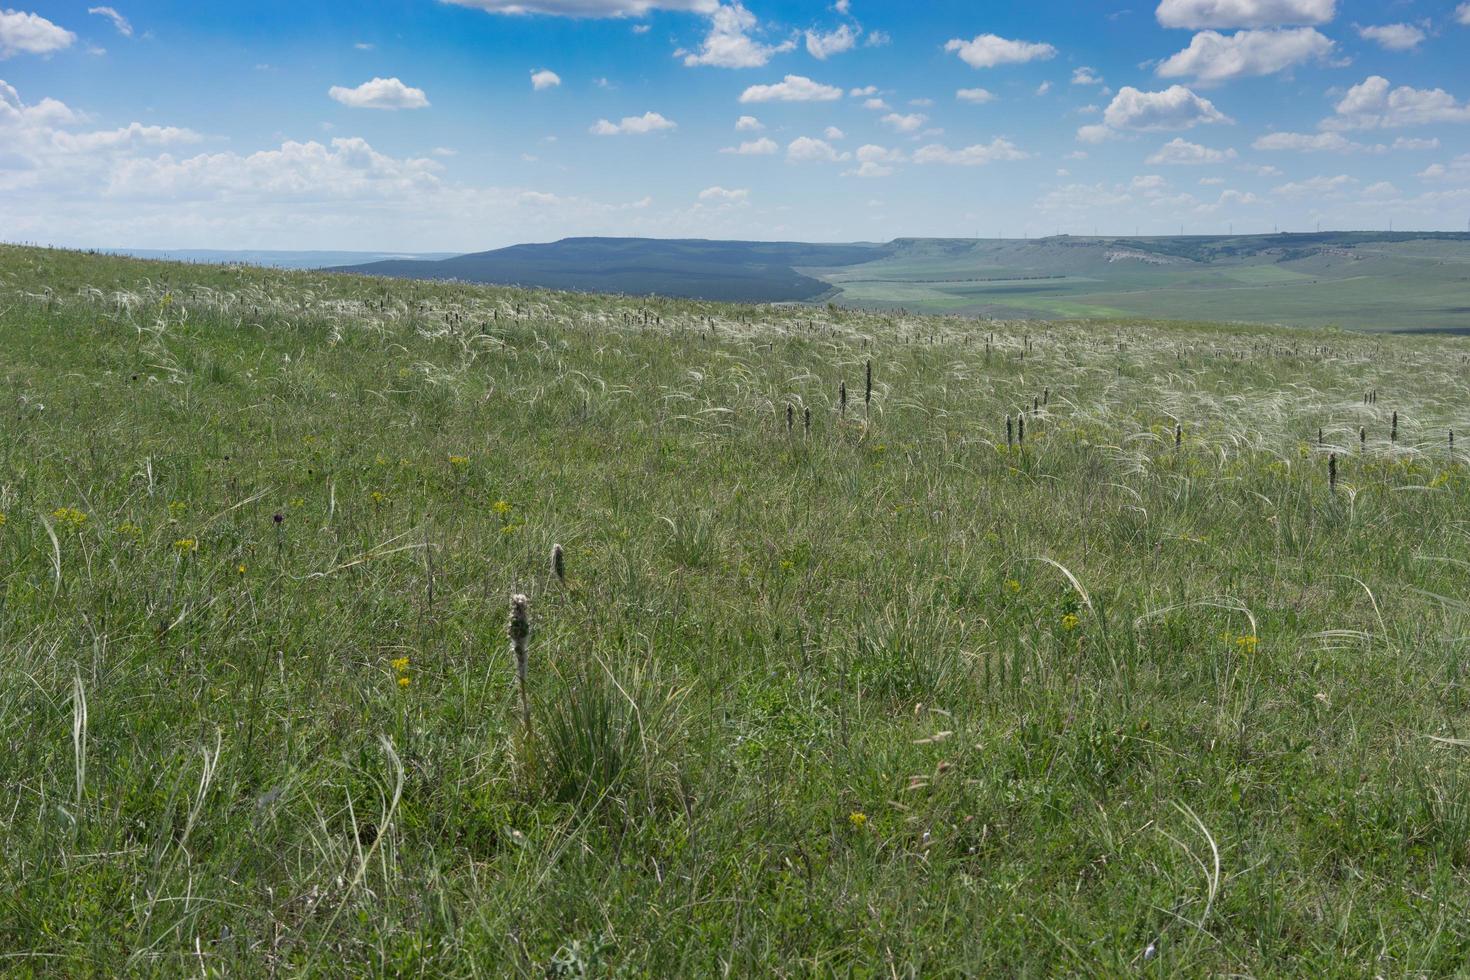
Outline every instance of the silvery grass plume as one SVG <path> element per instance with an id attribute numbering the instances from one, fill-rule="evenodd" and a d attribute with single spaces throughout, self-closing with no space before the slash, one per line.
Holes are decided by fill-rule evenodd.
<path id="1" fill-rule="evenodd" d="M 526 595 L 517 593 L 511 597 L 508 633 L 515 661 L 525 728 L 529 731 L 531 723 L 530 708 L 527 687 L 527 673 L 529 646 L 529 639 L 531 631 L 529 616 L 529 600 Z"/>
<path id="2" fill-rule="evenodd" d="M 552 548 L 551 555 L 551 570 L 559 582 L 564 585 L 566 580 L 565 573 L 565 556 L 563 546 L 558 543 L 554 543 Z"/>

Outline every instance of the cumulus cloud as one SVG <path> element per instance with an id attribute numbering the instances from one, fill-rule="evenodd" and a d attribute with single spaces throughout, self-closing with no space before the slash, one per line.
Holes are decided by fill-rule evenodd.
<path id="1" fill-rule="evenodd" d="M 698 199 L 705 202 L 715 202 L 729 204 L 745 203 L 750 195 L 749 189 L 742 188 L 738 189 L 729 189 L 719 186 L 712 186 L 699 192 Z"/>
<path id="2" fill-rule="evenodd" d="M 759 131 L 765 128 L 763 125 L 756 117 L 748 115 L 741 115 L 737 121 L 735 128 L 738 131 Z"/>
<path id="3" fill-rule="evenodd" d="M 891 113 L 882 117 L 881 122 L 898 132 L 909 133 L 917 131 L 927 120 L 927 116 L 920 114 L 905 114 Z"/>
<path id="4" fill-rule="evenodd" d="M 1308 61 L 1326 59 L 1334 49 L 1334 43 L 1315 29 L 1305 27 L 1279 30 L 1245 30 L 1228 36 L 1209 30 L 1196 34 L 1188 47 L 1165 60 L 1155 71 L 1162 77 L 1192 77 L 1202 82 L 1219 82 L 1235 78 L 1273 74 Z"/>
<path id="5" fill-rule="evenodd" d="M 640 16 L 654 10 L 682 11 L 706 14 L 713 13 L 718 7 L 717 0 L 443 0 L 449 3 L 490 13 L 515 15 L 532 14 L 545 14 L 581 18 L 602 18 Z"/>
<path id="6" fill-rule="evenodd" d="M 1054 58 L 1058 50 L 1050 44 L 1007 39 L 993 34 L 981 34 L 970 40 L 952 39 L 946 43 L 944 50 L 958 55 L 964 62 L 974 68 L 990 68 L 1005 64 L 1016 64 Z"/>
<path id="7" fill-rule="evenodd" d="M 787 159 L 791 162 L 838 162 L 850 159 L 850 153 L 840 153 L 825 141 L 809 137 L 798 137 L 787 146 Z"/>
<path id="8" fill-rule="evenodd" d="M 1075 85 L 1103 85 L 1104 79 L 1095 70 L 1086 66 L 1077 68 L 1072 72 L 1071 83 Z"/>
<path id="9" fill-rule="evenodd" d="M 75 34 L 36 14 L 12 10 L 2 10 L 0 14 L 0 59 L 8 58 L 17 54 L 30 54 L 47 55 L 68 47 L 77 39 Z"/>
<path id="10" fill-rule="evenodd" d="M 842 90 L 836 87 L 815 82 L 809 78 L 797 75 L 786 75 L 781 83 L 749 86 L 738 99 L 742 103 L 834 101 L 842 98 Z"/>
<path id="11" fill-rule="evenodd" d="M 1391 51 L 1404 51 L 1413 50 L 1427 38 L 1426 34 L 1420 27 L 1403 23 L 1375 26 L 1367 26 L 1355 25 L 1358 34 L 1365 39 L 1370 40 Z"/>
<path id="12" fill-rule="evenodd" d="M 1454 15 L 1457 22 L 1463 26 L 1470 26 L 1470 0 L 1459 5 L 1456 9 Z"/>
<path id="13" fill-rule="evenodd" d="M 943 164 L 963 166 L 979 166 L 998 161 L 1013 161 L 1026 159 L 1031 156 L 1017 147 L 1010 141 L 1004 138 L 997 138 L 988 144 L 979 144 L 959 149 L 952 149 L 940 144 L 929 144 L 916 151 L 913 156 L 914 163 L 922 164 Z"/>
<path id="14" fill-rule="evenodd" d="M 117 33 L 124 37 L 132 37 L 133 29 L 129 21 L 116 10 L 108 6 L 97 6 L 88 8 L 88 14 L 106 17 L 111 21 Z"/>
<path id="15" fill-rule="evenodd" d="M 1470 122 L 1470 107 L 1442 89 L 1418 89 L 1408 86 L 1392 87 L 1386 78 L 1375 75 L 1352 87 L 1335 107 L 1335 115 L 1323 121 L 1322 127 L 1331 130 L 1361 130 L 1383 128 L 1401 128 L 1441 123 Z"/>
<path id="16" fill-rule="evenodd" d="M 1149 165 L 1202 165 L 1223 163 L 1237 158 L 1235 149 L 1217 150 L 1176 137 L 1147 159 Z"/>
<path id="17" fill-rule="evenodd" d="M 531 72 L 531 79 L 533 90 L 538 91 L 559 86 L 563 82 L 558 74 L 548 69 L 542 69 Z"/>
<path id="18" fill-rule="evenodd" d="M 1211 101 L 1180 85 L 1174 85 L 1164 91 L 1145 92 L 1129 86 L 1120 90 L 1105 111 L 1103 124 L 1084 126 L 1078 132 L 1078 138 L 1085 142 L 1100 142 L 1124 131 L 1162 131 L 1191 129 L 1198 125 L 1229 123 L 1233 121 L 1217 109 Z"/>
<path id="19" fill-rule="evenodd" d="M 890 176 L 895 172 L 893 164 L 904 162 L 906 158 L 902 151 L 873 144 L 860 146 L 855 155 L 860 164 L 857 168 L 844 172 L 842 176 L 850 176 L 862 178 L 878 178 Z"/>
<path id="20" fill-rule="evenodd" d="M 725 154 L 748 155 L 771 155 L 777 153 L 779 148 L 777 143 L 769 138 L 763 137 L 756 140 L 743 142 L 737 146 L 724 148 L 720 152 Z"/>
<path id="21" fill-rule="evenodd" d="M 629 135 L 643 135 L 677 128 L 677 124 L 656 112 L 649 111 L 640 116 L 623 117 L 621 121 L 615 124 L 606 119 L 600 119 L 588 130 L 595 135 L 604 136 Z"/>
<path id="22" fill-rule="evenodd" d="M 729 68 L 749 68 L 765 66 L 775 55 L 793 50 L 796 42 L 790 40 L 776 45 L 765 44 L 750 35 L 759 26 L 756 17 L 741 4 L 737 3 L 716 6 L 712 13 L 710 30 L 698 51 L 683 53 L 683 63 L 688 67 L 705 66 Z"/>
<path id="23" fill-rule="evenodd" d="M 1327 132 L 1307 134 L 1291 132 L 1278 132 L 1265 135 L 1255 140 L 1252 145 L 1254 149 L 1266 151 L 1321 152 L 1348 153 L 1361 152 L 1382 152 L 1387 148 L 1381 145 L 1371 147 L 1348 140 L 1339 133 Z"/>
<path id="24" fill-rule="evenodd" d="M 1158 21 L 1164 27 L 1193 29 L 1218 28 L 1256 28 L 1295 25 L 1320 25 L 1330 22 L 1336 15 L 1336 0 L 1161 0 L 1156 13 Z"/>
<path id="25" fill-rule="evenodd" d="M 1447 165 L 1436 163 L 1415 175 L 1419 178 L 1428 181 L 1439 181 L 1470 182 L 1470 154 L 1463 154 Z"/>
<path id="26" fill-rule="evenodd" d="M 985 104 L 996 100 L 996 95 L 985 88 L 964 88 L 956 91 L 956 98 L 961 101 L 976 104 Z"/>
<path id="27" fill-rule="evenodd" d="M 824 34 L 811 30 L 806 31 L 805 36 L 806 49 L 811 56 L 820 60 L 824 60 L 833 55 L 848 51 L 855 47 L 861 32 L 861 28 L 855 29 L 845 24 L 832 31 Z"/>
<path id="28" fill-rule="evenodd" d="M 866 99 L 862 108 L 872 111 L 887 111 L 892 108 L 884 99 L 876 97 Z"/>
<path id="29" fill-rule="evenodd" d="M 377 77 L 354 88 L 332 86 L 328 93 L 331 98 L 351 108 L 385 110 L 418 109 L 430 106 L 424 90 L 407 86 L 396 77 L 384 79 Z"/>
<path id="30" fill-rule="evenodd" d="M 844 131 L 835 126 L 828 126 L 824 131 L 824 138 L 835 141 L 845 139 L 846 135 Z"/>
<path id="31" fill-rule="evenodd" d="M 1302 181 L 1285 184 L 1272 189 L 1273 194 L 1286 197 L 1325 197 L 1340 194 L 1358 183 L 1358 179 L 1346 174 L 1331 177 L 1318 176 Z"/>

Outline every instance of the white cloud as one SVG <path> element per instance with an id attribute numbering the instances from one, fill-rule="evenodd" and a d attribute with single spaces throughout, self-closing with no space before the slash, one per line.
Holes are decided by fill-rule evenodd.
<path id="1" fill-rule="evenodd" d="M 1198 183 L 1202 186 L 1219 186 L 1227 182 L 1224 177 L 1204 177 L 1199 179 Z"/>
<path id="2" fill-rule="evenodd" d="M 431 151 L 434 156 L 445 158 L 451 158 L 458 155 L 458 151 L 447 147 L 436 147 Z"/>
<path id="3" fill-rule="evenodd" d="M 1035 91 L 1036 96 L 1044 96 L 1051 90 L 1052 84 L 1050 81 L 1044 81 L 1039 85 Z"/>
<path id="4" fill-rule="evenodd" d="M 615 124 L 606 119 L 601 119 L 590 128 L 591 134 L 603 136 L 628 135 L 643 135 L 677 128 L 677 124 L 658 113 L 650 111 L 640 116 L 623 117 L 621 121 Z"/>
<path id="5" fill-rule="evenodd" d="M 1420 179 L 1432 181 L 1470 182 L 1470 152 L 1459 156 L 1448 164 L 1434 164 L 1415 175 Z"/>
<path id="6" fill-rule="evenodd" d="M 558 74 L 548 69 L 540 69 L 531 73 L 532 90 L 539 91 L 559 86 L 563 82 Z"/>
<path id="7" fill-rule="evenodd" d="M 1161 0 L 1156 13 L 1158 21 L 1164 27 L 1197 29 L 1212 28 L 1256 28 L 1295 25 L 1318 25 L 1328 23 L 1335 17 L 1336 0 Z"/>
<path id="8" fill-rule="evenodd" d="M 1252 145 L 1254 149 L 1266 151 L 1321 152 L 1348 153 L 1365 152 L 1384 152 L 1387 148 L 1381 145 L 1369 146 L 1351 141 L 1336 132 L 1306 134 L 1291 132 L 1278 132 L 1265 135 L 1255 140 Z"/>
<path id="9" fill-rule="evenodd" d="M 354 45 L 354 49 L 367 52 L 375 50 L 376 46 L 375 44 L 368 42 L 356 42 Z"/>
<path id="10" fill-rule="evenodd" d="M 1392 149 L 1400 151 L 1418 151 L 1439 149 L 1441 144 L 1439 138 L 1411 138 L 1399 137 L 1393 142 Z"/>
<path id="11" fill-rule="evenodd" d="M 129 21 L 116 10 L 109 6 L 97 6 L 88 8 L 88 14 L 106 17 L 111 21 L 117 33 L 125 37 L 132 37 L 133 29 Z"/>
<path id="12" fill-rule="evenodd" d="M 879 30 L 870 31 L 864 46 L 872 48 L 885 46 L 891 43 L 892 39 L 891 35 L 885 31 Z"/>
<path id="13" fill-rule="evenodd" d="M 742 188 L 738 189 L 729 189 L 719 186 L 712 186 L 701 191 L 698 195 L 699 201 L 711 201 L 730 204 L 746 203 L 750 195 L 749 189 Z"/>
<path id="14" fill-rule="evenodd" d="M 1335 115 L 1322 122 L 1323 128 L 1335 130 L 1354 130 L 1384 128 L 1399 128 L 1451 122 L 1470 122 L 1470 106 L 1459 102 L 1443 89 L 1416 89 L 1406 85 L 1393 90 L 1387 79 L 1375 75 L 1352 87 L 1335 108 Z"/>
<path id="15" fill-rule="evenodd" d="M 855 154 L 860 166 L 852 170 L 846 171 L 842 175 L 864 178 L 878 178 L 890 176 L 895 172 L 893 165 L 904 162 L 908 159 L 901 150 L 888 148 L 873 144 L 867 144 L 860 147 Z"/>
<path id="16" fill-rule="evenodd" d="M 863 104 L 863 108 L 873 111 L 887 111 L 891 109 L 888 103 L 881 98 L 874 97 L 866 100 Z"/>
<path id="17" fill-rule="evenodd" d="M 833 101 L 842 98 L 842 90 L 836 87 L 815 82 L 807 77 L 787 74 L 781 83 L 749 86 L 741 95 L 739 101 L 743 104 L 780 101 L 785 102 Z"/>
<path id="18" fill-rule="evenodd" d="M 1312 27 L 1280 30 L 1244 30 L 1228 36 L 1209 30 L 1196 34 L 1188 47 L 1165 60 L 1155 71 L 1159 76 L 1168 78 L 1189 76 L 1203 82 L 1218 82 L 1236 78 L 1273 74 L 1308 61 L 1325 59 L 1334 50 L 1334 43 Z"/>
<path id="19" fill-rule="evenodd" d="M 879 90 L 877 86 L 871 85 L 859 88 L 853 88 L 849 90 L 848 95 L 855 98 L 860 97 L 873 96 L 877 94 Z"/>
<path id="20" fill-rule="evenodd" d="M 827 142 L 809 137 L 798 137 L 787 146 L 787 159 L 791 162 L 838 162 L 850 159 L 850 154 L 838 152 Z"/>
<path id="21" fill-rule="evenodd" d="M 934 106 L 934 100 L 926 97 L 910 99 L 908 104 L 912 106 L 925 108 Z"/>
<path id="22" fill-rule="evenodd" d="M 179 161 L 167 153 L 156 158 L 135 158 L 122 161 L 112 172 L 107 191 L 110 196 L 132 198 L 154 198 L 172 202 L 203 197 L 241 201 L 261 199 L 293 201 L 350 199 L 398 194 L 437 187 L 440 165 L 428 159 L 398 160 L 379 153 L 362 139 L 333 139 L 329 147 L 317 142 L 286 142 L 277 150 L 260 151 L 247 156 L 231 153 L 204 154 Z"/>
<path id="23" fill-rule="evenodd" d="M 1007 39 L 993 34 L 981 34 L 971 40 L 951 39 L 944 46 L 945 51 L 955 53 L 967 64 L 974 68 L 989 68 L 1004 64 L 1016 64 L 1053 58 L 1058 50 L 1050 44 Z"/>
<path id="24" fill-rule="evenodd" d="M 1176 137 L 1147 159 L 1148 165 L 1196 165 L 1219 164 L 1236 158 L 1237 154 L 1235 149 L 1217 150 Z"/>
<path id="25" fill-rule="evenodd" d="M 1426 39 L 1426 33 L 1419 27 L 1404 23 L 1397 23 L 1379 26 L 1367 26 L 1355 25 L 1358 34 L 1365 39 L 1376 42 L 1386 50 L 1395 51 L 1406 51 L 1414 49 Z"/>
<path id="26" fill-rule="evenodd" d="M 759 26 L 756 17 L 737 1 L 729 5 L 718 5 L 712 12 L 710 31 L 704 40 L 699 51 L 685 54 L 682 61 L 687 67 L 708 66 L 730 68 L 749 68 L 765 66 L 775 55 L 793 50 L 796 42 L 787 41 L 777 45 L 768 45 L 754 39 L 749 34 Z"/>
<path id="27" fill-rule="evenodd" d="M 848 51 L 855 47 L 861 31 L 845 24 L 832 31 L 824 34 L 811 30 L 806 31 L 805 36 L 806 49 L 811 56 L 820 60 L 824 60 L 833 55 Z"/>
<path id="28" fill-rule="evenodd" d="M 449 3 L 493 13 L 517 15 L 528 14 L 546 14 L 580 18 L 600 18 L 641 16 L 653 10 L 665 10 L 712 14 L 718 7 L 716 0 L 442 0 Z"/>
<path id="29" fill-rule="evenodd" d="M 396 77 L 386 79 L 377 77 L 354 88 L 333 85 L 328 93 L 331 98 L 351 108 L 390 110 L 425 108 L 430 104 L 423 90 L 407 86 Z"/>
<path id="30" fill-rule="evenodd" d="M 69 47 L 77 39 L 75 34 L 36 14 L 4 9 L 0 14 L 0 60 L 19 54 L 33 54 L 46 55 Z"/>
<path id="31" fill-rule="evenodd" d="M 737 121 L 735 128 L 738 131 L 759 131 L 765 128 L 763 125 L 756 117 L 748 115 L 741 115 Z"/>
<path id="32" fill-rule="evenodd" d="M 1324 197 L 1341 193 L 1359 182 L 1356 178 L 1345 174 L 1332 177 L 1317 176 L 1304 181 L 1290 183 L 1273 188 L 1272 193 L 1279 196 L 1292 197 L 1302 197 L 1307 196 Z"/>
<path id="33" fill-rule="evenodd" d="M 996 100 L 996 95 L 985 88 L 965 88 L 956 91 L 956 98 L 961 101 L 976 104 L 985 104 Z"/>
<path id="34" fill-rule="evenodd" d="M 997 138 L 988 144 L 979 144 L 959 149 L 952 149 L 940 144 L 929 144 L 916 151 L 913 156 L 914 162 L 922 164 L 934 163 L 964 166 L 978 166 L 997 161 L 1011 161 L 1027 159 L 1030 155 L 1016 147 L 1012 142 L 1004 138 Z"/>
<path id="35" fill-rule="evenodd" d="M 724 148 L 720 152 L 725 154 L 748 155 L 771 155 L 777 153 L 779 148 L 778 144 L 770 138 L 763 137 L 756 140 L 743 142 L 737 147 L 730 147 Z"/>
<path id="36" fill-rule="evenodd" d="M 879 121 L 898 132 L 909 133 L 917 131 L 927 120 L 927 116 L 918 113 L 902 115 L 895 113 L 889 113 Z"/>
<path id="37" fill-rule="evenodd" d="M 1455 9 L 1455 18 L 1458 23 L 1463 26 L 1470 26 L 1470 2 L 1463 2 Z"/>
<path id="38" fill-rule="evenodd" d="M 828 140 L 841 140 L 846 138 L 846 134 L 839 128 L 835 126 L 828 126 L 824 132 L 824 137 Z"/>
<path id="39" fill-rule="evenodd" d="M 1086 66 L 1075 69 L 1072 74 L 1071 81 L 1072 85 L 1103 85 L 1104 79 L 1091 68 Z"/>
<path id="40" fill-rule="evenodd" d="M 1218 110 L 1211 101 L 1180 85 L 1174 85 L 1164 91 L 1146 92 L 1127 86 L 1120 90 L 1105 111 L 1103 124 L 1085 126 L 1078 130 L 1078 138 L 1084 142 L 1097 143 L 1126 131 L 1151 131 L 1188 130 L 1198 125 L 1228 123 L 1233 121 Z"/>

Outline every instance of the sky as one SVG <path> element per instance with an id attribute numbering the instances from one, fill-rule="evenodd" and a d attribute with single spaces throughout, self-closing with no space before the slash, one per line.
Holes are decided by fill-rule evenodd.
<path id="1" fill-rule="evenodd" d="M 904 0 L 206 0 L 25 0 L 15 9 L 0 3 L 0 239 L 83 247 L 467 251 L 584 235 L 883 242 L 901 236 L 1012 237 L 1070 234 L 1202 234 L 1383 228 L 1467 231 L 1470 218 L 1470 3 L 1457 0 Z"/>

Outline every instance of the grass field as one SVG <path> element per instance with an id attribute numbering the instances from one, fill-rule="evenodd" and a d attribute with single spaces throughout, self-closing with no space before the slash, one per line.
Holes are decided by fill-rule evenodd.
<path id="1" fill-rule="evenodd" d="M 813 272 L 835 286 L 837 303 L 935 313 L 978 313 L 1010 317 L 1071 317 L 1197 319 L 1397 332 L 1470 332 L 1470 235 L 1417 239 L 1407 236 L 1326 233 L 1313 235 L 1123 240 L 1062 237 L 1027 241 L 947 240 L 900 240 L 873 262 Z"/>
<path id="2" fill-rule="evenodd" d="M 1469 605 L 1470 478 L 1448 431 L 1470 433 L 1470 348 L 1463 340 L 1146 322 L 993 322 L 821 309 L 742 307 L 154 263 L 7 247 L 0 250 L 0 651 L 0 838 L 0 971 L 17 975 L 466 976 L 1448 975 L 1470 963 Z M 527 727 L 506 628 L 511 594 L 530 595 Z M 565 547 L 565 583 L 549 570 L 555 543 Z"/>

